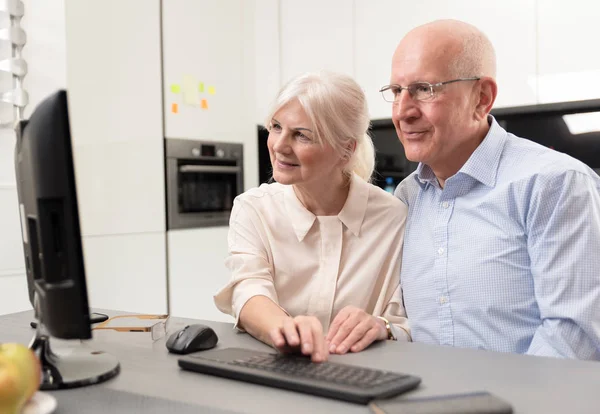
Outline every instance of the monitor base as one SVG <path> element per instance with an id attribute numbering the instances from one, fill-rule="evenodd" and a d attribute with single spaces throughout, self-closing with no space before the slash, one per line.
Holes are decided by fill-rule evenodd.
<path id="1" fill-rule="evenodd" d="M 39 390 L 52 390 L 74 388 L 96 384 L 109 380 L 120 373 L 120 364 L 114 356 L 100 351 L 95 351 L 86 347 L 86 343 L 81 342 L 75 346 L 67 348 L 56 354 L 50 347 L 50 338 L 46 335 L 39 335 L 39 328 L 29 348 L 37 354 L 41 364 L 42 378 Z"/>

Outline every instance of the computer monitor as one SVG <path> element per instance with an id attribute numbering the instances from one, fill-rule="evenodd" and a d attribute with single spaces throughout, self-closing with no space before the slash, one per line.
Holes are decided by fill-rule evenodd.
<path id="1" fill-rule="evenodd" d="M 108 354 L 91 350 L 80 342 L 63 354 L 50 348 L 50 338 L 87 340 L 92 338 L 91 325 L 81 240 L 66 92 L 62 89 L 47 98 L 36 107 L 29 120 L 18 123 L 15 156 L 16 176 L 21 225 L 29 295 L 38 322 L 35 336 L 30 346 L 41 360 L 43 377 L 40 389 L 72 388 L 101 382 L 117 375 L 120 369 L 118 361 Z"/>

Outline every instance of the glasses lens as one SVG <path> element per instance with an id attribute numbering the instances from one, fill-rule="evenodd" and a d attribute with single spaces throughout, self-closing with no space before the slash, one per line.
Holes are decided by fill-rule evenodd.
<path id="1" fill-rule="evenodd" d="M 416 83 L 409 85 L 408 90 L 413 99 L 418 100 L 427 100 L 433 98 L 432 88 L 429 83 Z"/>
<path id="2" fill-rule="evenodd" d="M 383 89 L 382 93 L 384 100 L 388 102 L 394 102 L 395 100 L 395 91 L 393 88 L 389 88 L 384 90 Z"/>
<path id="3" fill-rule="evenodd" d="M 155 324 L 151 327 L 151 337 L 153 341 L 155 341 L 162 338 L 166 335 L 166 321 L 162 321 Z"/>

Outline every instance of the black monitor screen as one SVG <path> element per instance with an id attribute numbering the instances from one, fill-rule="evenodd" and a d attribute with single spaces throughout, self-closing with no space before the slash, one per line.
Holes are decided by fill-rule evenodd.
<path id="1" fill-rule="evenodd" d="M 69 127 L 66 91 L 61 91 L 49 97 L 37 107 L 29 120 L 21 123 L 16 150 L 16 173 L 22 229 L 22 235 L 30 298 L 38 317 L 52 336 L 64 339 L 91 339 L 87 293 L 82 252 Z"/>
<path id="2" fill-rule="evenodd" d="M 50 337 L 65 339 L 91 339 L 92 335 L 81 240 L 66 92 L 58 91 L 39 104 L 28 121 L 22 121 L 17 129 L 17 141 L 15 153 L 16 177 L 29 296 L 38 320 L 37 329 L 31 347 L 39 356 L 42 368 L 41 389 L 69 388 L 88 385 L 104 381 L 117 375 L 119 371 L 118 361 L 109 354 L 94 351 L 84 346 L 72 348 L 67 354 L 53 352 L 50 347 Z"/>

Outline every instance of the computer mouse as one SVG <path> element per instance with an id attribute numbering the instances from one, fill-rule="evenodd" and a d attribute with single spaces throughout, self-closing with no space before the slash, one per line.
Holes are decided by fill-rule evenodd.
<path id="1" fill-rule="evenodd" d="M 172 334 L 168 339 L 166 343 L 166 346 L 170 353 L 185 354 L 210 349 L 214 347 L 218 342 L 218 338 L 213 329 L 205 325 L 196 324 L 186 326 L 179 331 Z"/>

